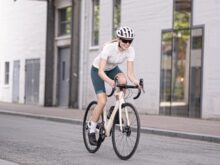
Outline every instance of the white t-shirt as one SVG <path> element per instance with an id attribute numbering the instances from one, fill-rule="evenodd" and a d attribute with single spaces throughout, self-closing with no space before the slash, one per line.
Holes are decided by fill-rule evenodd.
<path id="1" fill-rule="evenodd" d="M 121 51 L 120 51 L 118 46 L 118 42 L 112 42 L 114 43 L 110 43 L 106 45 L 105 45 L 103 49 L 95 59 L 94 58 L 93 65 L 94 67 L 99 68 L 100 59 L 106 59 L 107 61 L 105 68 L 105 71 L 107 71 L 111 70 L 117 66 L 118 64 L 122 64 L 123 62 L 127 60 L 128 61 L 134 61 L 135 56 L 135 52 L 133 47 L 130 46 L 127 50 Z"/>

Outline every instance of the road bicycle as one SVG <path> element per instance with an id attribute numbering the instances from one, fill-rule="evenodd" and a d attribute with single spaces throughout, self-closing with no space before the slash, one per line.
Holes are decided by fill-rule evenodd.
<path id="1" fill-rule="evenodd" d="M 114 94 L 116 99 L 114 106 L 111 106 L 107 114 L 106 108 L 104 108 L 103 112 L 98 122 L 96 129 L 96 137 L 98 141 L 98 145 L 96 146 L 90 145 L 88 136 L 89 130 L 89 125 L 91 120 L 91 116 L 94 109 L 97 104 L 97 101 L 90 102 L 85 112 L 83 122 L 83 138 L 86 149 L 91 153 L 95 153 L 100 147 L 106 136 L 107 137 L 112 137 L 112 142 L 114 150 L 116 154 L 120 159 L 125 160 L 129 159 L 135 152 L 137 148 L 139 142 L 140 136 L 140 121 L 138 113 L 134 106 L 131 103 L 125 102 L 125 93 L 127 93 L 127 90 L 138 89 L 138 94 L 133 98 L 136 99 L 140 96 L 142 89 L 144 92 L 143 83 L 143 79 L 140 79 L 139 86 L 129 85 L 122 85 L 117 83 L 117 80 L 115 80 L 115 86 L 112 90 L 111 94 L 107 95 L 110 97 Z"/>

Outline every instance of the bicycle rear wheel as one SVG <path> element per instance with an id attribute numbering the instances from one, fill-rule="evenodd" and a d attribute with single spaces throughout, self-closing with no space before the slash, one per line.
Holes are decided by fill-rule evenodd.
<path id="1" fill-rule="evenodd" d="M 94 109 L 97 104 L 97 101 L 92 101 L 88 106 L 85 112 L 84 118 L 83 121 L 83 138 L 86 149 L 91 153 L 95 153 L 99 149 L 101 144 L 98 144 L 98 146 L 94 146 L 90 144 L 88 136 L 89 130 L 88 124 L 91 120 L 91 116 Z M 98 131 L 96 134 L 98 140 L 99 135 Z"/>
<path id="2" fill-rule="evenodd" d="M 114 123 L 112 129 L 112 141 L 114 150 L 116 154 L 120 159 L 125 160 L 129 159 L 134 153 L 136 150 L 139 142 L 140 136 L 140 121 L 139 116 L 136 110 L 132 104 L 128 103 L 124 103 L 122 106 L 122 116 L 121 114 L 122 120 L 122 130 L 120 130 L 120 125 L 115 122 Z M 126 115 L 126 110 L 127 112 L 130 123 L 130 126 L 128 126 L 128 121 Z M 115 121 L 117 120 L 115 117 Z"/>

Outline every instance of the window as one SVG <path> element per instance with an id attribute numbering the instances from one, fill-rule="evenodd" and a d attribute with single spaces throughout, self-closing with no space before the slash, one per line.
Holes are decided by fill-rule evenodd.
<path id="1" fill-rule="evenodd" d="M 113 24 L 112 31 L 112 37 L 115 38 L 115 32 L 119 27 L 121 23 L 121 0 L 113 0 L 113 22 L 112 26 Z"/>
<path id="2" fill-rule="evenodd" d="M 201 111 L 201 82 L 202 68 L 203 28 L 198 28 L 192 27 L 192 0 L 174 0 L 173 26 L 173 30 L 166 30 L 162 31 L 161 54 L 161 60 L 160 101 L 160 114 L 165 114 L 183 116 L 196 117 L 200 117 Z"/>
<path id="3" fill-rule="evenodd" d="M 57 12 L 59 12 L 59 30 L 58 34 L 61 35 L 66 35 L 71 33 L 71 27 L 72 11 L 72 7 L 69 7 L 61 9 Z"/>
<path id="4" fill-rule="evenodd" d="M 191 24 L 191 15 L 192 5 L 192 1 L 190 0 L 175 0 L 175 4 L 173 5 L 175 5 L 174 18 L 174 29 L 177 29 L 190 28 Z"/>
<path id="5" fill-rule="evenodd" d="M 202 36 L 196 36 L 192 37 L 192 49 L 201 49 L 202 47 Z"/>
<path id="6" fill-rule="evenodd" d="M 93 46 L 97 46 L 99 43 L 99 24 L 100 14 L 99 16 L 100 9 L 99 0 L 93 0 L 92 3 L 93 3 L 92 6 L 92 38 L 91 45 Z"/>
<path id="7" fill-rule="evenodd" d="M 8 85 L 9 83 L 9 62 L 5 62 L 5 85 Z"/>

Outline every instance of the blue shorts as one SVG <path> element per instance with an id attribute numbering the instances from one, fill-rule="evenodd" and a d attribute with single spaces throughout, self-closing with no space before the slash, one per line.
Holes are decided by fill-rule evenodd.
<path id="1" fill-rule="evenodd" d="M 94 89 L 95 89 L 95 93 L 97 94 L 102 93 L 106 93 L 105 85 L 104 80 L 102 80 L 100 76 L 98 74 L 98 69 L 93 66 L 92 65 L 91 72 L 91 77 Z M 117 65 L 115 68 L 109 71 L 105 71 L 106 75 L 111 79 L 114 80 L 115 76 L 119 73 L 123 73 L 122 72 Z"/>

